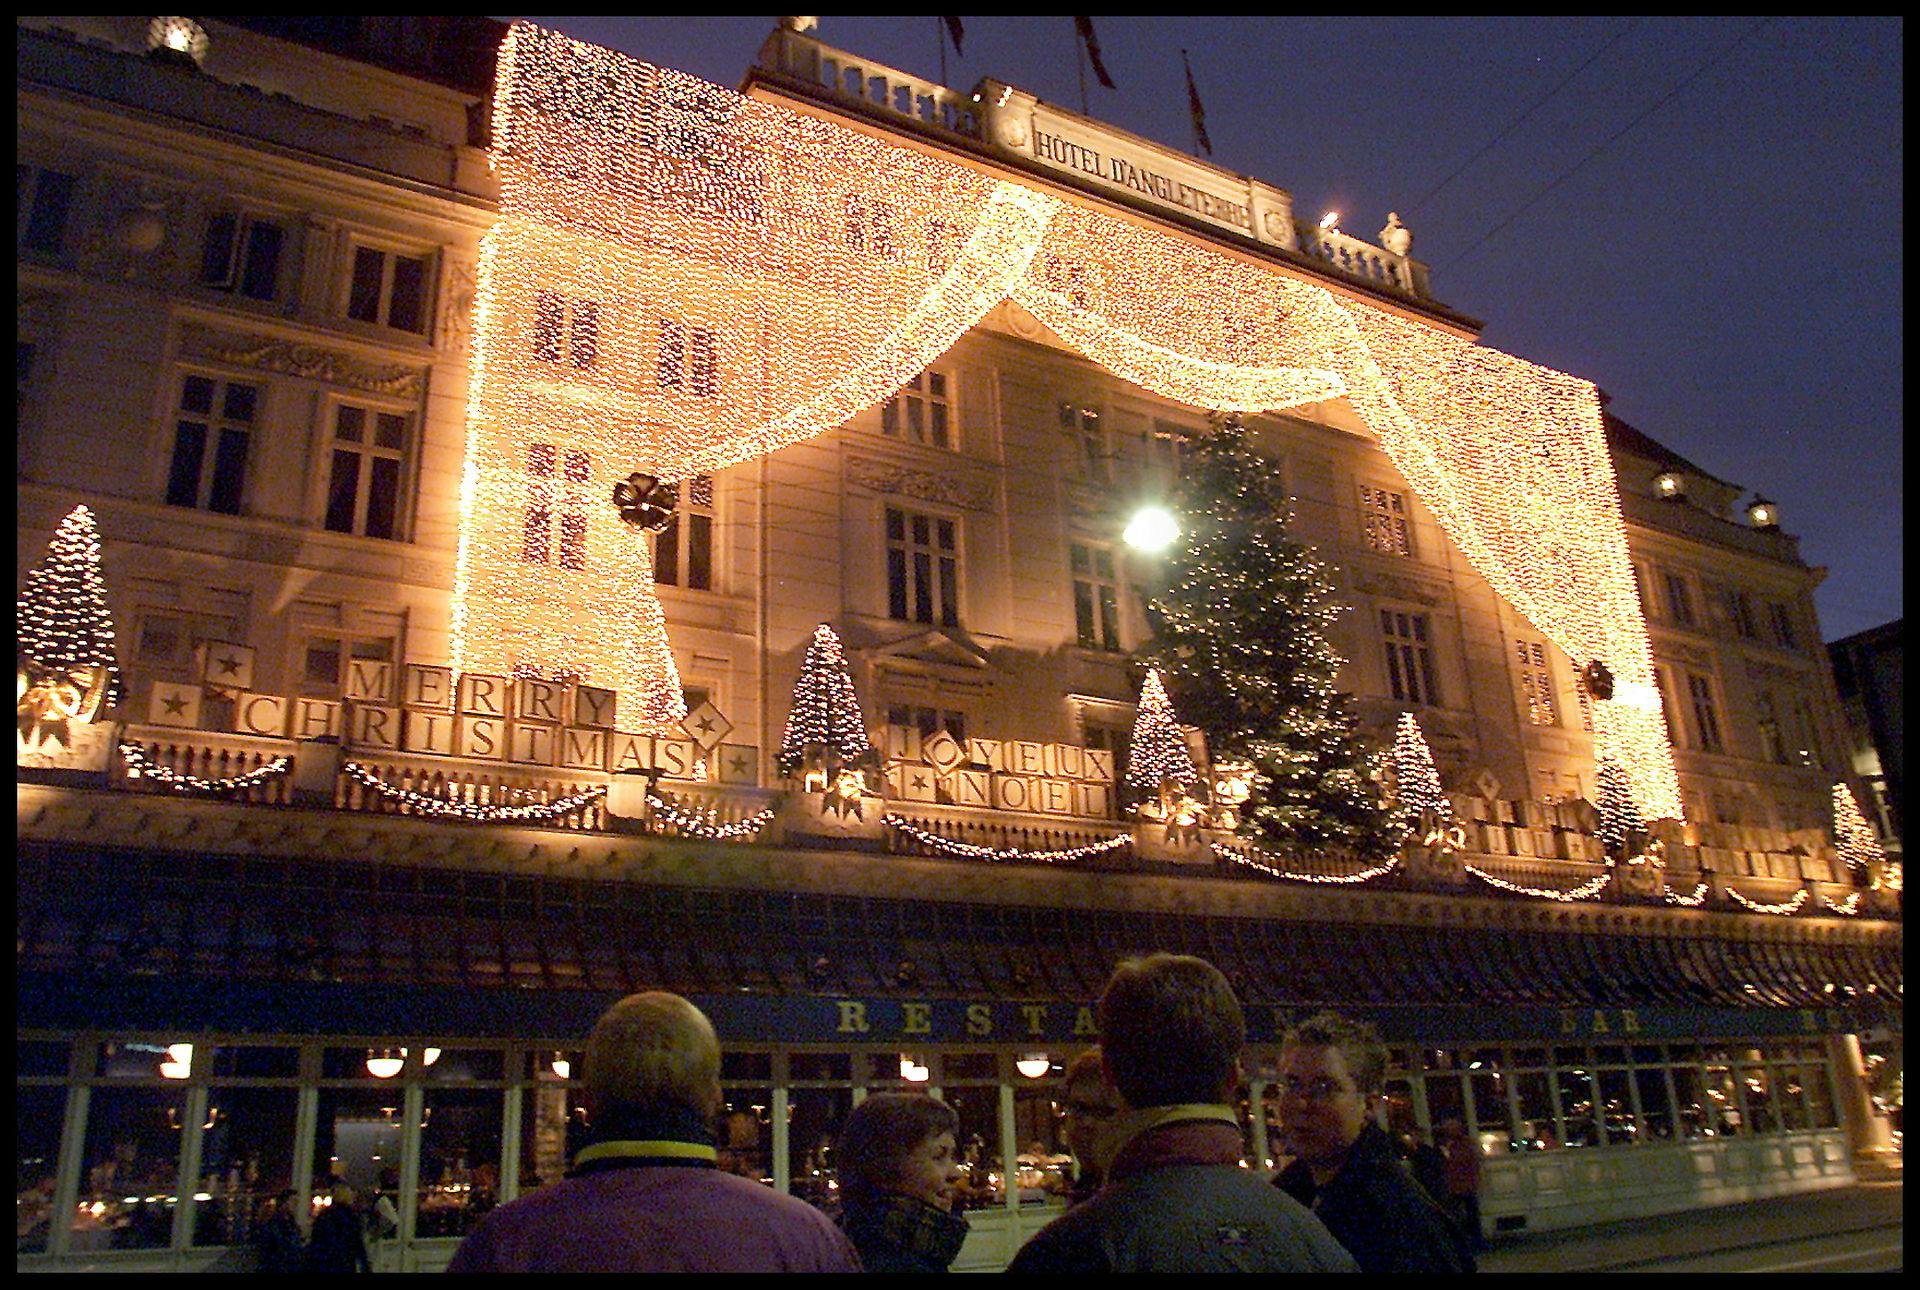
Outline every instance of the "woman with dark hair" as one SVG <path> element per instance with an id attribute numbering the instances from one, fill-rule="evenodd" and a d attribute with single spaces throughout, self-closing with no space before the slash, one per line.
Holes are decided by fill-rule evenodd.
<path id="1" fill-rule="evenodd" d="M 922 1093 L 873 1093 L 852 1111 L 843 1129 L 838 1151 L 838 1174 L 843 1210 L 840 1222 L 868 1272 L 945 1272 L 955 1259 L 968 1232 L 967 1220 L 950 1210 L 961 1171 L 955 1152 L 956 1113 L 946 1103 Z"/>

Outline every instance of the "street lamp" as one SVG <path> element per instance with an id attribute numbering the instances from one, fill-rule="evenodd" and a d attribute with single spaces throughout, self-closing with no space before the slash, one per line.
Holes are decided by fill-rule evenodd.
<path id="1" fill-rule="evenodd" d="M 1162 552 L 1180 536 L 1180 529 L 1176 518 L 1164 507 L 1150 504 L 1136 512 L 1123 531 L 1123 540 L 1134 549 L 1150 553 Z"/>

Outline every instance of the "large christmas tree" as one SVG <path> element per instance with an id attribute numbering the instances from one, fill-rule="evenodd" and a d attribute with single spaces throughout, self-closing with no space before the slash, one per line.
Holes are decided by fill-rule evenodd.
<path id="1" fill-rule="evenodd" d="M 822 769 L 830 759 L 836 769 L 841 765 L 862 765 L 874 758 L 841 642 L 827 624 L 817 626 L 802 662 L 776 763 L 781 774 L 791 776 L 801 769 Z"/>
<path id="2" fill-rule="evenodd" d="M 1200 778 L 1178 725 L 1159 673 L 1149 668 L 1143 687 L 1129 744 L 1130 750 L 1124 785 L 1137 796 L 1146 797 L 1195 784 Z"/>
<path id="3" fill-rule="evenodd" d="M 60 523 L 41 562 L 29 574 L 17 601 L 17 650 L 46 676 L 67 677 L 95 666 L 108 670 L 108 705 L 117 700 L 119 682 L 114 633 L 101 566 L 101 541 L 90 509 L 78 504 Z"/>
<path id="4" fill-rule="evenodd" d="M 1242 832 L 1290 852 L 1331 847 L 1373 858 L 1394 850 L 1400 837 L 1373 781 L 1375 766 L 1333 681 L 1342 662 L 1328 643 L 1327 630 L 1340 608 L 1328 599 L 1328 582 L 1308 549 L 1287 536 L 1290 508 L 1275 465 L 1254 448 L 1238 418 L 1227 418 L 1205 437 L 1187 445 L 1170 504 L 1181 526 L 1181 538 L 1169 555 L 1163 585 L 1148 605 L 1156 638 L 1140 653 L 1163 671 L 1183 718 L 1205 731 L 1212 756 L 1247 760 L 1254 768 L 1251 798 L 1242 811 Z"/>

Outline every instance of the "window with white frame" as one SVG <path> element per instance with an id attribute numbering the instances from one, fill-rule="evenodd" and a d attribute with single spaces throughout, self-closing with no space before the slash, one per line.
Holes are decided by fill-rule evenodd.
<path id="1" fill-rule="evenodd" d="M 425 336 L 429 314 L 431 257 L 365 245 L 353 246 L 346 310 L 349 319 Z"/>
<path id="2" fill-rule="evenodd" d="M 1701 673 L 1688 671 L 1686 677 L 1691 708 L 1700 748 L 1704 751 L 1717 753 L 1723 751 L 1724 747 L 1718 715 L 1718 705 L 1711 677 Z"/>
<path id="3" fill-rule="evenodd" d="M 77 181 L 74 175 L 60 171 L 16 163 L 16 245 L 18 250 L 49 256 L 57 255 L 62 251 Z"/>
<path id="4" fill-rule="evenodd" d="M 1440 702 L 1433 668 L 1430 625 L 1427 614 L 1384 608 L 1379 611 L 1379 621 L 1386 658 L 1390 692 L 1394 700 L 1415 705 L 1438 706 Z"/>
<path id="5" fill-rule="evenodd" d="M 1545 645 L 1539 641 L 1521 640 L 1514 642 L 1521 675 L 1521 690 L 1529 722 L 1536 725 L 1551 726 L 1560 724 Z"/>
<path id="6" fill-rule="evenodd" d="M 1111 483 L 1110 463 L 1111 459 L 1106 431 L 1099 409 L 1071 402 L 1064 402 L 1059 405 L 1060 426 L 1073 440 L 1076 450 L 1075 457 L 1081 478 L 1092 483 L 1103 485 Z"/>
<path id="7" fill-rule="evenodd" d="M 542 290 L 537 292 L 533 350 L 536 359 L 556 364 L 564 362 L 573 367 L 583 369 L 593 367 L 598 360 L 601 306 L 595 301 L 567 296 L 555 291 Z"/>
<path id="8" fill-rule="evenodd" d="M 250 443 L 260 405 L 261 386 L 195 373 L 184 375 L 174 414 L 174 439 L 165 499 L 167 504 L 239 515 L 243 502 Z"/>
<path id="9" fill-rule="evenodd" d="M 922 741 L 943 730 L 952 737 L 964 748 L 967 742 L 967 717 L 963 711 L 932 707 L 913 703 L 889 703 L 885 709 L 888 726 L 917 730 Z"/>
<path id="10" fill-rule="evenodd" d="M 1108 546 L 1087 542 L 1073 542 L 1069 546 L 1077 641 L 1082 647 L 1110 651 L 1120 650 L 1118 578 L 1114 550 Z"/>
<path id="11" fill-rule="evenodd" d="M 525 469 L 528 493 L 524 518 L 521 557 L 527 563 L 556 564 L 562 569 L 581 570 L 585 569 L 586 489 L 590 475 L 590 454 L 570 448 L 563 452 L 552 444 L 529 444 Z"/>
<path id="12" fill-rule="evenodd" d="M 698 475 L 673 487 L 674 516 L 655 539 L 654 577 L 657 584 L 682 586 L 694 590 L 712 590 L 714 511 L 712 476 Z"/>
<path id="13" fill-rule="evenodd" d="M 1413 554 L 1406 498 L 1405 494 L 1362 483 L 1359 490 L 1364 538 L 1368 549 L 1398 556 L 1409 556 Z"/>
<path id="14" fill-rule="evenodd" d="M 952 448 L 951 374 L 944 370 L 929 368 L 910 379 L 902 389 L 882 404 L 881 415 L 882 433 L 888 436 L 942 448 Z"/>
<path id="15" fill-rule="evenodd" d="M 332 531 L 385 539 L 399 538 L 403 481 L 410 419 L 406 413 L 344 401 L 335 407 L 329 481 L 324 527 Z"/>
<path id="16" fill-rule="evenodd" d="M 212 214 L 207 221 L 198 280 L 201 286 L 260 301 L 272 301 L 278 297 L 283 251 L 287 241 L 285 226 L 277 220 L 253 214 L 229 211 Z"/>
<path id="17" fill-rule="evenodd" d="M 885 510 L 888 586 L 888 613 L 893 619 L 958 626 L 959 620 L 957 521 L 887 506 Z"/>

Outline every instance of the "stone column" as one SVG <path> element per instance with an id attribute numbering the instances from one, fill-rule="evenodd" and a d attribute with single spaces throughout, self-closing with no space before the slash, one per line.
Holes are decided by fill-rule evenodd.
<path id="1" fill-rule="evenodd" d="M 1825 1047 L 1833 1079 L 1833 1089 L 1856 1168 L 1866 1159 L 1891 1148 L 1891 1129 L 1887 1120 L 1875 1111 L 1869 1094 L 1863 1054 L 1857 1034 L 1845 1034 L 1825 1038 Z"/>

